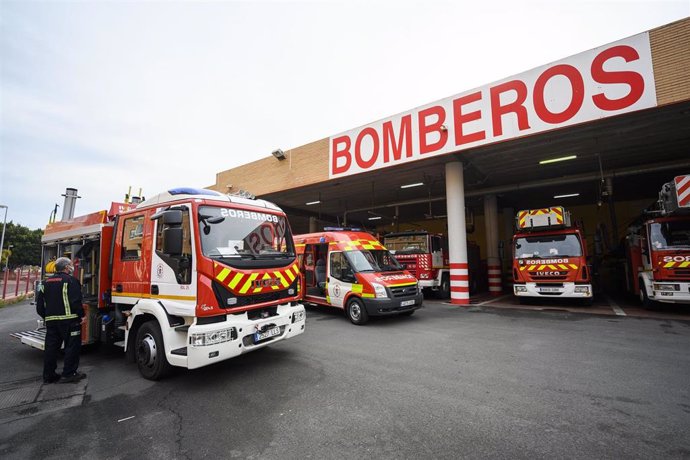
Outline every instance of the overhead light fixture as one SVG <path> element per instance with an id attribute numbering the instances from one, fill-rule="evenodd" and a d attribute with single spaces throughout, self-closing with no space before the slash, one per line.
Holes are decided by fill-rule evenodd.
<path id="1" fill-rule="evenodd" d="M 372 216 L 374 217 L 369 217 L 368 220 L 379 220 L 383 218 L 380 216 Z"/>
<path id="2" fill-rule="evenodd" d="M 422 182 L 417 182 L 419 183 L 415 183 L 403 185 L 400 186 L 401 189 L 410 188 L 415 187 L 422 186 L 425 184 Z"/>
<path id="3" fill-rule="evenodd" d="M 580 193 L 572 193 L 574 194 L 569 194 L 557 195 L 552 198 L 556 199 L 561 198 L 575 197 L 580 195 Z"/>
<path id="4" fill-rule="evenodd" d="M 321 203 L 320 199 L 315 201 L 305 203 L 305 205 L 313 205 Z"/>
<path id="5" fill-rule="evenodd" d="M 277 149 L 272 152 L 272 154 L 275 158 L 279 160 L 283 160 L 286 159 L 286 155 L 285 154 L 281 149 Z"/>
<path id="6" fill-rule="evenodd" d="M 557 162 L 570 160 L 578 158 L 577 157 L 577 155 L 571 155 L 569 156 L 561 157 L 539 161 L 540 166 L 541 165 L 548 164 Z"/>

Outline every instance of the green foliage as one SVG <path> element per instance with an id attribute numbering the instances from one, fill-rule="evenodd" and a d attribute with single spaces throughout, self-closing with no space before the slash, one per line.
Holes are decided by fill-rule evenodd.
<path id="1" fill-rule="evenodd" d="M 6 224 L 5 235 L 2 254 L 0 260 L 1 266 L 4 267 L 8 254 L 9 256 L 8 267 L 10 268 L 29 265 L 40 266 L 41 258 L 41 238 L 44 232 L 40 229 L 32 230 L 24 226 L 14 223 L 11 221 Z"/>

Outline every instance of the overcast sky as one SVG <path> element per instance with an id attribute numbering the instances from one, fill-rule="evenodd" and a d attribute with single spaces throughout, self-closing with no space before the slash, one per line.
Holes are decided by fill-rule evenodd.
<path id="1" fill-rule="evenodd" d="M 33 228 L 44 228 L 55 203 L 62 205 L 65 187 L 77 188 L 82 197 L 77 204 L 77 215 L 109 208 L 110 201 L 122 201 L 129 186 L 150 196 L 172 187 L 214 185 L 216 173 L 268 156 L 274 148 L 290 149 L 443 98 L 690 16 L 690 0 L 670 1 L 473 1 L 341 1 L 149 2 L 41 2 L 0 0 L 0 203 L 9 206 L 8 220 Z"/>

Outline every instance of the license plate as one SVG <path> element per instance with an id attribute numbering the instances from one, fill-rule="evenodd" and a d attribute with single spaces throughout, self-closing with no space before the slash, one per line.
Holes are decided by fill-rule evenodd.
<path id="1" fill-rule="evenodd" d="M 274 327 L 262 332 L 258 332 L 258 331 L 254 333 L 254 342 L 256 343 L 262 340 L 279 335 L 280 335 L 280 327 L 276 326 Z"/>
<path id="2" fill-rule="evenodd" d="M 542 292 L 560 292 L 560 289 L 558 288 L 540 288 L 539 291 Z"/>
<path id="3" fill-rule="evenodd" d="M 402 307 L 413 305 L 415 304 L 415 300 L 404 300 L 406 301 L 402 301 L 400 305 Z"/>

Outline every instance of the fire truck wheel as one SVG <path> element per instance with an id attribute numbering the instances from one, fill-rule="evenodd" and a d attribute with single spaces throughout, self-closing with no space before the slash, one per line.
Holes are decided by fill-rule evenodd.
<path id="1" fill-rule="evenodd" d="M 639 288 L 640 286 L 639 293 L 640 301 L 643 308 L 649 309 L 653 309 L 657 306 L 656 302 L 652 301 L 648 296 L 644 282 L 641 278 L 639 281 Z"/>
<path id="2" fill-rule="evenodd" d="M 450 298 L 450 278 L 448 274 L 443 274 L 442 276 L 441 283 L 437 292 L 438 298 L 441 299 L 446 300 Z"/>
<path id="3" fill-rule="evenodd" d="M 349 319 L 353 324 L 357 325 L 361 325 L 365 324 L 368 320 L 368 315 L 364 306 L 361 300 L 355 297 L 353 297 L 347 301 L 346 312 Z"/>
<path id="4" fill-rule="evenodd" d="M 140 372 L 144 378 L 151 380 L 158 380 L 164 376 L 170 371 L 171 367 L 167 360 L 160 328 L 156 321 L 149 321 L 141 325 L 136 336 L 135 351 L 136 361 Z"/>

